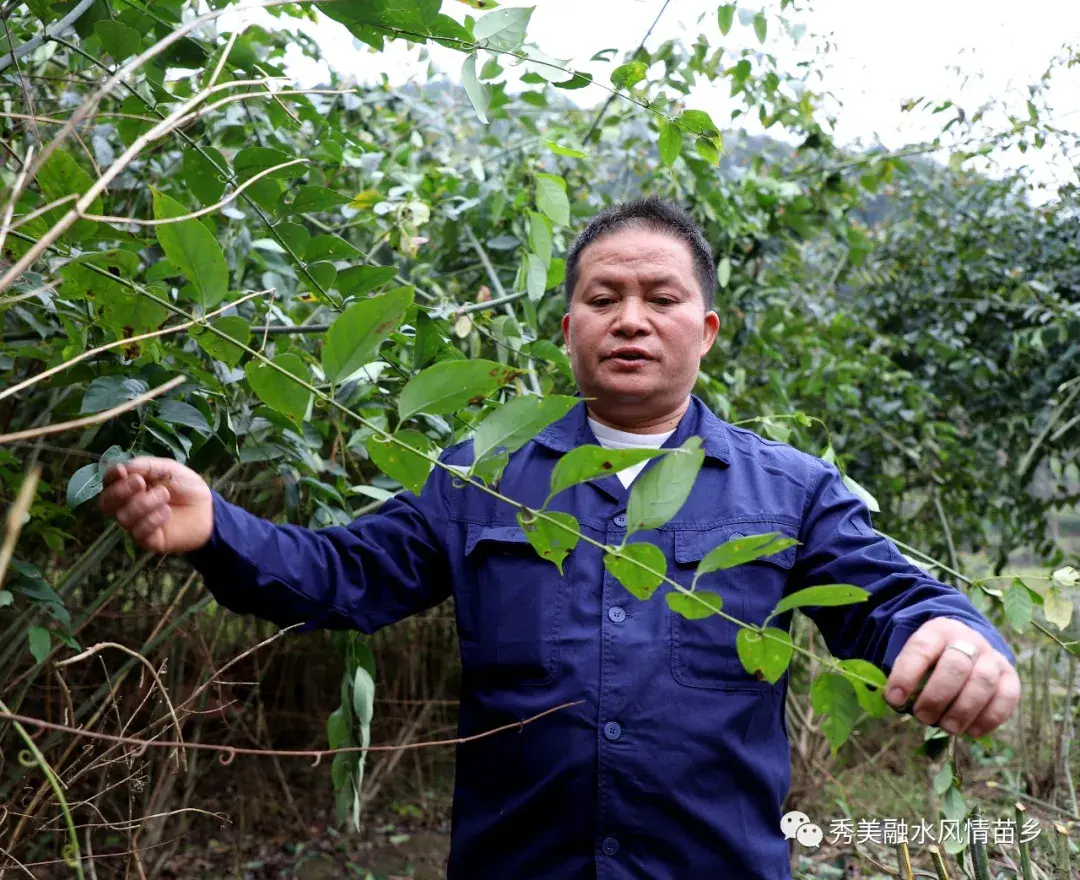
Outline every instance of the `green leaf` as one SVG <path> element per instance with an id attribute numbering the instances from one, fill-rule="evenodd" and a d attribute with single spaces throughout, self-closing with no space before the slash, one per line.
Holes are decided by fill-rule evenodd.
<path id="1" fill-rule="evenodd" d="M 204 311 L 210 310 L 225 298 L 228 288 L 228 269 L 223 253 L 212 233 L 197 219 L 186 219 L 178 222 L 154 226 L 157 238 L 168 259 L 180 269 L 199 293 L 199 303 Z M 190 213 L 185 207 L 164 193 L 152 188 L 154 218 L 159 219 L 175 218 Z"/>
<path id="2" fill-rule="evenodd" d="M 659 150 L 661 159 L 665 165 L 671 166 L 681 153 L 683 141 L 682 131 L 678 125 L 666 119 L 661 119 L 659 123 Z"/>
<path id="3" fill-rule="evenodd" d="M 401 287 L 371 298 L 360 300 L 349 306 L 330 326 L 322 352 L 322 365 L 328 381 L 336 384 L 346 380 L 376 357 L 380 345 L 399 327 L 407 309 L 413 304 L 413 291 L 412 287 Z"/>
<path id="4" fill-rule="evenodd" d="M 1073 612 L 1073 601 L 1064 591 L 1061 587 L 1054 585 L 1049 588 L 1044 597 L 1043 609 L 1046 620 L 1063 631 L 1069 626 Z"/>
<path id="5" fill-rule="evenodd" d="M 639 599 L 648 600 L 662 581 L 667 567 L 663 552 L 658 546 L 647 543 L 633 543 L 624 545 L 621 549 L 622 556 L 609 552 L 604 555 L 604 567 L 633 595 Z M 659 574 L 653 574 L 639 567 L 635 562 L 643 564 Z"/>
<path id="6" fill-rule="evenodd" d="M 269 365 L 257 360 L 252 360 L 246 365 L 245 372 L 249 383 L 259 399 L 275 410 L 282 413 L 298 424 L 305 419 L 313 398 L 312 393 Z M 286 352 L 273 357 L 273 363 L 287 372 L 305 381 L 310 382 L 310 374 L 306 365 L 299 356 L 291 352 Z"/>
<path id="7" fill-rule="evenodd" d="M 181 174 L 188 191 L 192 192 L 203 206 L 214 204 L 222 198 L 227 181 L 218 170 L 202 153 L 210 154 L 222 169 L 229 165 L 219 151 L 212 147 L 202 147 L 201 152 L 191 148 L 184 149 Z M 119 123 L 130 123 L 131 120 L 122 119 Z M 124 112 L 129 112 L 126 106 Z M 143 110 L 141 106 L 137 109 Z"/>
<path id="8" fill-rule="evenodd" d="M 618 88 L 630 88 L 645 78 L 647 70 L 647 65 L 641 61 L 633 61 L 617 67 L 612 73 L 610 77 L 612 84 Z"/>
<path id="9" fill-rule="evenodd" d="M 374 434 L 367 438 L 365 446 L 371 459 L 379 469 L 413 493 L 419 495 L 433 466 L 430 461 Z M 437 451 L 433 441 L 421 432 L 413 429 L 402 429 L 394 433 L 394 437 L 420 452 L 432 455 Z"/>
<path id="10" fill-rule="evenodd" d="M 311 262 L 322 260 L 334 260 L 361 257 L 362 253 L 354 246 L 338 236 L 329 234 L 317 235 L 307 246 L 305 253 L 306 259 Z"/>
<path id="11" fill-rule="evenodd" d="M 329 716 L 327 720 L 327 735 L 330 749 L 337 749 L 351 745 L 351 734 L 349 720 L 342 707 L 338 707 Z"/>
<path id="12" fill-rule="evenodd" d="M 491 102 L 492 91 L 490 86 L 480 81 L 476 72 L 476 51 L 466 56 L 462 66 L 461 75 L 462 83 L 467 95 L 478 118 L 481 123 L 486 124 L 490 121 L 487 114 Z"/>
<path id="13" fill-rule="evenodd" d="M 353 692 L 353 709 L 357 723 L 363 728 L 369 727 L 373 716 L 373 709 L 375 685 L 371 674 L 362 666 L 358 666 L 354 673 Z"/>
<path id="14" fill-rule="evenodd" d="M 303 288 L 312 292 L 327 291 L 333 287 L 337 277 L 337 270 L 333 263 L 328 261 L 309 263 L 305 267 L 311 280 L 301 277 L 300 282 Z"/>
<path id="15" fill-rule="evenodd" d="M 767 22 L 764 11 L 759 11 L 755 16 L 753 20 L 754 31 L 759 43 L 764 43 L 767 35 Z"/>
<path id="16" fill-rule="evenodd" d="M 488 360 L 464 360 L 441 361 L 412 377 L 399 394 L 398 401 L 399 418 L 403 421 L 416 413 L 443 414 L 457 411 L 475 401 L 479 401 L 519 374 L 519 370 Z"/>
<path id="17" fill-rule="evenodd" d="M 513 51 L 523 42 L 528 24 L 535 7 L 511 7 L 492 11 L 478 19 L 473 28 L 473 38 L 478 42 L 485 43 L 488 48 L 504 51 Z"/>
<path id="18" fill-rule="evenodd" d="M 849 680 L 842 675 L 834 673 L 821 673 L 814 680 L 811 687 L 811 705 L 816 712 L 829 716 L 821 723 L 834 755 L 841 745 L 849 736 L 860 713 L 860 705 L 854 688 Z"/>
<path id="19" fill-rule="evenodd" d="M 51 647 L 51 638 L 49 630 L 40 626 L 31 626 L 28 631 L 29 650 L 34 659 L 38 664 L 43 663 L 49 652 Z"/>
<path id="20" fill-rule="evenodd" d="M 396 269 L 392 266 L 364 266 L 351 267 L 341 271 L 337 280 L 337 288 L 344 296 L 360 296 L 393 280 L 396 276 Z"/>
<path id="21" fill-rule="evenodd" d="M 88 297 L 95 298 L 104 294 L 108 296 L 122 296 L 129 288 L 118 280 L 114 280 L 88 267 L 93 266 L 106 271 L 112 277 L 130 279 L 138 273 L 140 263 L 137 255 L 127 251 L 112 249 L 84 254 L 66 263 L 59 271 L 63 280 L 59 288 L 60 297 L 69 300 L 83 300 Z"/>
<path id="22" fill-rule="evenodd" d="M 570 487 L 592 479 L 617 473 L 626 468 L 658 456 L 667 454 L 672 450 L 648 449 L 627 449 L 623 450 L 607 449 L 594 445 L 581 445 L 564 454 L 556 464 L 550 478 L 550 491 L 549 498 Z"/>
<path id="23" fill-rule="evenodd" d="M 859 703 L 863 710 L 874 717 L 884 717 L 890 709 L 883 697 L 887 679 L 884 673 L 870 662 L 857 658 L 840 661 L 840 667 L 847 672 L 875 682 L 872 686 L 857 678 L 849 676 L 848 679 L 854 689 Z"/>
<path id="24" fill-rule="evenodd" d="M 551 85 L 564 90 L 572 90 L 584 88 L 591 84 L 593 80 L 592 74 L 580 71 L 575 71 L 573 76 L 569 79 L 561 82 L 555 82 Z"/>
<path id="25" fill-rule="evenodd" d="M 700 136 L 695 139 L 695 149 L 702 159 L 711 164 L 717 165 L 719 161 L 719 152 L 712 138 Z"/>
<path id="26" fill-rule="evenodd" d="M 712 571 L 726 569 L 760 558 L 772 555 L 798 543 L 797 541 L 777 532 L 746 536 L 732 539 L 716 547 L 707 554 L 699 564 L 695 576 L 695 580 L 702 575 Z"/>
<path id="27" fill-rule="evenodd" d="M 578 398 L 570 396 L 549 396 L 541 399 L 535 396 L 518 396 L 498 408 L 477 427 L 474 440 L 474 461 L 480 461 L 491 452 L 503 447 L 509 454 L 519 449 L 546 427 L 564 416 L 579 402 Z"/>
<path id="28" fill-rule="evenodd" d="M 745 670 L 760 680 L 764 679 L 775 685 L 788 667 L 793 654 L 793 643 L 789 633 L 774 627 L 764 627 L 763 632 L 775 638 L 770 638 L 748 628 L 740 628 L 736 637 L 736 651 Z"/>
<path id="29" fill-rule="evenodd" d="M 578 159 L 587 158 L 587 153 L 578 149 L 562 145 L 550 140 L 542 139 L 542 143 L 550 149 L 554 153 L 561 156 Z"/>
<path id="30" fill-rule="evenodd" d="M 139 378 L 114 375 L 94 378 L 83 397 L 80 413 L 91 413 L 100 412 L 135 399 L 146 392 L 149 387 L 145 381 Z"/>
<path id="31" fill-rule="evenodd" d="M 236 366 L 244 355 L 244 349 L 204 328 L 196 328 L 192 331 L 199 346 L 211 356 L 231 367 Z M 210 325 L 243 345 L 247 345 L 250 339 L 250 328 L 248 322 L 237 316 L 227 316 L 214 321 Z"/>
<path id="32" fill-rule="evenodd" d="M 569 224 L 569 204 L 566 192 L 566 182 L 561 176 L 544 173 L 536 173 L 536 203 L 538 208 L 556 224 L 564 226 Z"/>
<path id="33" fill-rule="evenodd" d="M 566 265 L 565 260 L 561 258 L 553 258 L 548 267 L 546 285 L 548 289 L 557 287 L 564 282 Z"/>
<path id="34" fill-rule="evenodd" d="M 776 616 L 794 608 L 813 606 L 839 606 L 867 601 L 869 591 L 856 586 L 835 584 L 829 585 L 815 586 L 803 589 L 784 597 L 777 604 L 769 616 Z"/>
<path id="35" fill-rule="evenodd" d="M 10 591 L 0 589 L 0 608 L 2 608 L 12 604 L 14 600 L 13 595 Z"/>
<path id="36" fill-rule="evenodd" d="M 132 28 L 115 21 L 104 19 L 94 23 L 94 30 L 106 52 L 111 56 L 114 61 L 120 62 L 140 51 L 142 40 L 140 34 Z"/>
<path id="37" fill-rule="evenodd" d="M 103 485 L 101 471 L 99 464 L 95 462 L 78 469 L 69 479 L 67 487 L 67 506 L 73 509 L 85 501 L 97 495 L 102 491 Z"/>
<path id="38" fill-rule="evenodd" d="M 654 467 L 646 471 L 633 482 L 627 508 L 627 537 L 638 531 L 658 528 L 668 522 L 679 512 L 689 495 L 704 460 L 701 437 L 692 436 L 685 441 L 679 449 L 666 456 Z"/>
<path id="39" fill-rule="evenodd" d="M 707 112 L 699 110 L 686 110 L 681 115 L 679 120 L 681 125 L 693 133 L 708 138 L 719 137 L 720 131 Z"/>
<path id="40" fill-rule="evenodd" d="M 953 784 L 955 779 L 952 763 L 951 761 L 946 761 L 938 772 L 934 775 L 933 782 L 933 788 L 938 795 L 944 795 Z"/>
<path id="41" fill-rule="evenodd" d="M 543 261 L 545 268 L 549 265 L 552 257 L 553 233 L 551 221 L 543 214 L 529 211 L 529 245 L 532 251 Z"/>
<path id="42" fill-rule="evenodd" d="M 302 225 L 295 223 L 283 222 L 275 225 L 274 230 L 297 258 L 302 260 L 306 257 L 308 245 L 311 238 L 310 232 Z"/>
<path id="43" fill-rule="evenodd" d="M 726 289 L 730 281 L 732 269 L 731 260 L 727 257 L 723 257 L 718 265 L 717 275 L 718 282 L 721 288 Z"/>
<path id="44" fill-rule="evenodd" d="M 259 146 L 250 146 L 239 151 L 233 161 L 234 172 L 238 183 L 243 183 L 266 169 L 281 165 L 296 158 L 278 150 Z M 301 176 L 306 173 L 306 167 L 300 163 L 275 171 L 260 179 L 286 179 Z"/>
<path id="45" fill-rule="evenodd" d="M 283 192 L 278 202 L 277 212 L 280 216 L 322 212 L 349 203 L 350 198 L 340 193 L 326 187 L 315 185 L 302 186 L 297 190 Z"/>
<path id="46" fill-rule="evenodd" d="M 577 520 L 571 514 L 560 512 L 549 512 L 545 514 L 574 530 L 569 532 L 541 518 L 536 518 L 531 521 L 526 521 L 524 514 L 519 511 L 517 519 L 529 543 L 541 557 L 554 563 L 557 567 L 560 574 L 564 574 L 563 563 L 566 557 L 578 544 L 580 537 L 580 528 Z"/>
<path id="47" fill-rule="evenodd" d="M 843 481 L 850 491 L 863 501 L 872 513 L 876 513 L 880 512 L 880 506 L 874 497 L 863 487 L 853 479 L 845 474 L 843 477 Z"/>
<path id="48" fill-rule="evenodd" d="M 542 299 L 546 288 L 547 274 L 547 266 L 541 257 L 534 253 L 528 253 L 526 257 L 526 286 L 530 301 L 536 302 Z"/>
<path id="49" fill-rule="evenodd" d="M 1030 626 L 1034 609 L 1034 603 L 1025 585 L 1019 579 L 1015 579 L 1005 591 L 1003 601 L 1005 615 L 1013 629 L 1017 632 L 1023 632 Z"/>
<path id="50" fill-rule="evenodd" d="M 666 594 L 666 603 L 672 611 L 690 620 L 704 619 L 720 611 L 722 607 L 722 596 L 710 591 L 696 591 L 689 595 L 674 590 Z"/>
<path id="51" fill-rule="evenodd" d="M 181 425 L 192 428 L 198 433 L 204 436 L 209 436 L 213 432 L 204 415 L 195 407 L 185 402 L 169 399 L 157 401 L 156 410 L 156 416 L 166 423 Z"/>
<path id="52" fill-rule="evenodd" d="M 51 202 L 72 194 L 81 195 L 85 194 L 93 184 L 92 178 L 65 149 L 60 148 L 53 151 L 37 173 L 37 181 L 42 193 L 47 201 Z M 67 230 L 64 237 L 72 241 L 81 241 L 94 233 L 96 226 L 94 221 L 78 220 Z M 75 201 L 70 201 L 55 208 L 43 215 L 47 225 L 52 226 L 62 218 L 74 205 Z M 90 204 L 87 213 L 102 214 L 102 200 L 98 196 Z"/>
<path id="53" fill-rule="evenodd" d="M 726 36 L 729 32 L 732 26 L 736 8 L 736 4 L 726 4 L 720 6 L 718 10 L 718 21 L 720 30 L 722 35 Z"/>

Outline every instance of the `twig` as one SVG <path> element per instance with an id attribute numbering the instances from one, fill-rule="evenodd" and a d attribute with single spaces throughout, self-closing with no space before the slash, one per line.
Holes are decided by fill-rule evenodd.
<path id="1" fill-rule="evenodd" d="M 14 182 L 8 204 L 0 220 L 0 252 L 2 252 L 3 246 L 7 233 L 8 227 L 12 219 L 18 197 L 24 185 L 33 156 L 34 148 L 32 144 L 28 149 L 23 164 Z"/>
<path id="2" fill-rule="evenodd" d="M 103 422 L 139 406 L 170 391 L 187 380 L 187 376 L 182 374 L 165 383 L 131 400 L 107 410 L 82 418 L 46 426 L 0 435 L 0 444 L 58 433 Z"/>
<path id="3" fill-rule="evenodd" d="M 59 662 L 55 665 L 62 667 L 68 666 L 88 658 L 107 648 L 112 648 L 125 653 L 143 663 L 149 671 L 160 691 L 173 721 L 179 742 L 183 743 L 181 726 L 174 707 L 166 689 L 157 671 L 147 658 L 137 651 L 115 642 L 103 642 L 95 645 L 72 657 Z M 181 747 L 177 751 L 177 762 L 182 769 L 186 769 L 186 758 Z"/>
<path id="4" fill-rule="evenodd" d="M 36 49 L 55 34 L 61 33 L 81 17 L 93 4 L 95 0 L 81 0 L 81 2 L 59 21 L 49 26 L 41 33 L 9 52 L 0 58 L 0 71 L 1 71 Z"/>
<path id="5" fill-rule="evenodd" d="M 0 391 L 0 401 L 25 389 L 82 361 L 114 348 L 182 331 L 196 325 L 197 321 L 189 320 L 173 326 L 114 341 L 82 353 L 62 363 L 29 378 L 9 388 Z M 271 292 L 270 289 L 247 294 L 237 300 L 230 302 L 203 316 L 203 321 L 213 317 L 252 298 Z"/>
<path id="6" fill-rule="evenodd" d="M 558 711 L 580 705 L 586 701 L 578 700 L 561 704 L 519 721 L 515 721 L 480 733 L 463 737 L 406 744 L 346 747 L 337 749 L 315 750 L 273 750 L 220 745 L 197 742 L 154 740 L 115 736 L 44 721 L 44 720 L 9 712 L 4 704 L 0 703 L 0 719 L 97 740 L 139 747 L 139 754 L 149 747 L 172 748 L 207 751 L 219 753 L 219 762 L 226 766 L 238 755 L 267 757 L 271 756 L 314 758 L 316 764 L 325 757 L 346 753 L 404 750 L 465 744 L 476 741 L 510 730 L 519 730 L 526 725 Z"/>
<path id="7" fill-rule="evenodd" d="M 0 546 L 0 587 L 3 584 L 22 526 L 36 493 L 36 487 L 42 472 L 41 465 L 36 465 L 29 470 L 23 480 L 18 494 L 14 502 L 9 507 L 5 522 L 5 533 L 3 542 Z"/>

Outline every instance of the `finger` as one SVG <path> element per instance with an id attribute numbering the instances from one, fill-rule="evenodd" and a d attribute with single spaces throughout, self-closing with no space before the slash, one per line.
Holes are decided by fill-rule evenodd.
<path id="1" fill-rule="evenodd" d="M 946 636 L 941 631 L 931 627 L 922 626 L 908 638 L 895 661 L 887 683 L 886 698 L 894 707 L 901 708 L 913 693 L 919 683 L 938 659 L 944 649 Z"/>
<path id="2" fill-rule="evenodd" d="M 136 542 L 144 545 L 153 534 L 164 527 L 172 517 L 172 510 L 167 504 L 163 504 L 146 515 L 131 528 L 131 535 Z"/>
<path id="3" fill-rule="evenodd" d="M 979 654 L 964 686 L 943 715 L 940 724 L 941 728 L 953 735 L 964 733 L 987 706 L 995 694 L 1002 671 L 992 652 Z"/>
<path id="4" fill-rule="evenodd" d="M 183 468 L 179 463 L 172 459 L 147 456 L 141 456 L 129 460 L 124 463 L 129 472 L 140 474 L 150 483 L 168 480 L 172 478 Z"/>
<path id="5" fill-rule="evenodd" d="M 103 483 L 106 487 L 115 480 L 121 480 L 127 477 L 129 472 L 122 462 L 113 465 L 107 469 L 103 477 Z"/>
<path id="6" fill-rule="evenodd" d="M 168 498 L 168 490 L 159 486 L 138 494 L 134 497 L 116 513 L 116 519 L 124 529 L 130 531 L 142 520 L 158 508 L 167 504 Z"/>
<path id="7" fill-rule="evenodd" d="M 967 730 L 968 735 L 975 737 L 983 736 L 999 727 L 1012 715 L 1019 702 L 1021 694 L 1021 682 L 1015 670 L 1003 657 L 1001 661 L 1003 670 L 993 697 L 983 711 Z"/>
<path id="8" fill-rule="evenodd" d="M 965 686 L 976 665 L 976 660 L 958 650 L 944 650 L 938 658 L 935 668 L 914 707 L 914 714 L 925 724 L 936 724 Z"/>
<path id="9" fill-rule="evenodd" d="M 127 475 L 125 478 L 114 482 L 100 494 L 98 503 L 100 508 L 105 515 L 112 516 L 132 498 L 146 489 L 146 483 L 142 475 Z"/>

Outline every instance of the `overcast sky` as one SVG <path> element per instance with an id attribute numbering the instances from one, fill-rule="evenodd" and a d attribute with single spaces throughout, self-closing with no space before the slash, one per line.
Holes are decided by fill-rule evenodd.
<path id="1" fill-rule="evenodd" d="M 1068 41 L 1080 45 L 1080 2 L 1073 0 L 911 0 L 816 0 L 811 9 L 787 17 L 806 23 L 807 33 L 797 49 L 774 23 L 765 46 L 791 67 L 823 36 L 834 46 L 818 63 L 825 79 L 817 88 L 831 92 L 842 105 L 837 111 L 839 141 L 853 145 L 880 142 L 893 149 L 934 136 L 948 117 L 900 111 L 903 101 L 924 96 L 953 100 L 970 114 L 988 100 L 1006 101 L 1014 113 L 1023 113 L 1029 83 L 1035 82 Z M 597 51 L 614 46 L 621 53 L 636 47 L 663 6 L 665 0 L 537 0 L 527 36 L 547 53 L 606 80 L 614 65 L 588 61 Z M 426 78 L 427 65 L 419 61 L 420 48 L 396 40 L 380 55 L 358 47 L 343 26 L 324 18 L 319 26 L 304 25 L 321 45 L 327 63 L 366 82 L 386 72 L 394 83 Z M 667 39 L 681 37 L 688 43 L 703 31 L 712 45 L 736 49 L 758 45 L 751 28 L 736 22 L 728 37 L 722 40 L 715 15 L 718 3 L 699 0 L 670 0 L 647 45 L 652 48 Z M 1080 66 L 1056 74 L 1050 94 L 1055 119 L 1061 127 L 1080 130 Z M 1040 181 L 1050 185 L 1067 182 L 1075 172 L 1056 149 L 996 157 L 1007 168 L 1030 164 Z M 726 85 L 696 90 L 691 104 L 712 112 L 722 127 L 730 109 Z M 297 51 L 289 53 L 290 69 L 308 86 L 323 80 L 327 72 Z M 462 54 L 432 45 L 429 50 L 436 67 L 458 82 Z M 563 93 L 583 106 L 600 103 L 607 93 L 595 87 Z M 474 11 L 459 0 L 444 0 L 443 11 L 459 19 Z M 1004 115 L 988 118 L 995 130 L 1008 127 Z M 778 14 L 779 0 L 763 0 L 771 17 Z M 762 0 L 739 4 L 756 12 Z M 528 4 L 504 0 L 503 6 Z"/>

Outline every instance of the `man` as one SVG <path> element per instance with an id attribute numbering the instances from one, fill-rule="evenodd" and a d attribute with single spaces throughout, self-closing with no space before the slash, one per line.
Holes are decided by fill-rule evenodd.
<path id="1" fill-rule="evenodd" d="M 190 470 L 170 461 L 143 458 L 115 468 L 100 502 L 148 550 L 187 553 L 223 606 L 285 624 L 302 621 L 369 632 L 454 596 L 463 665 L 460 734 L 472 735 L 570 701 L 583 701 L 519 729 L 459 746 L 449 875 L 453 878 L 789 878 L 789 850 L 780 828 L 781 808 L 791 781 L 785 710 L 788 676 L 773 685 L 747 674 L 736 653 L 736 626 L 718 615 L 692 621 L 674 614 L 660 595 L 638 602 L 604 569 L 601 549 L 583 541 L 568 555 L 562 573 L 531 550 L 511 507 L 471 487 L 455 488 L 447 471 L 436 467 L 419 497 L 406 491 L 349 526 L 318 530 L 273 525 L 225 501 Z M 502 494 L 537 508 L 547 495 L 551 470 L 563 454 L 582 444 L 674 448 L 693 435 L 702 438 L 706 458 L 686 504 L 664 527 L 636 536 L 663 548 L 671 578 L 688 587 L 698 563 L 713 547 L 740 535 L 781 532 L 800 543 L 769 557 L 700 578 L 699 587 L 721 594 L 726 613 L 760 625 L 783 594 L 814 584 L 851 583 L 870 591 L 865 604 L 807 608 L 836 656 L 862 658 L 890 670 L 886 699 L 899 708 L 931 667 L 933 672 L 913 709 L 920 721 L 982 736 L 1007 720 L 1021 691 L 1007 644 L 961 593 L 932 579 L 872 530 L 866 506 L 847 490 L 837 470 L 823 461 L 722 422 L 690 391 L 717 333 L 715 262 L 700 229 L 678 208 L 652 199 L 612 208 L 592 220 L 566 259 L 568 311 L 561 324 L 583 401 L 512 456 L 499 485 Z M 618 545 L 625 534 L 628 485 L 655 461 L 567 489 L 548 508 L 570 512 L 594 541 Z M 442 461 L 465 466 L 472 461 L 471 441 L 445 450 Z M 787 629 L 790 611 L 772 624 Z"/>

